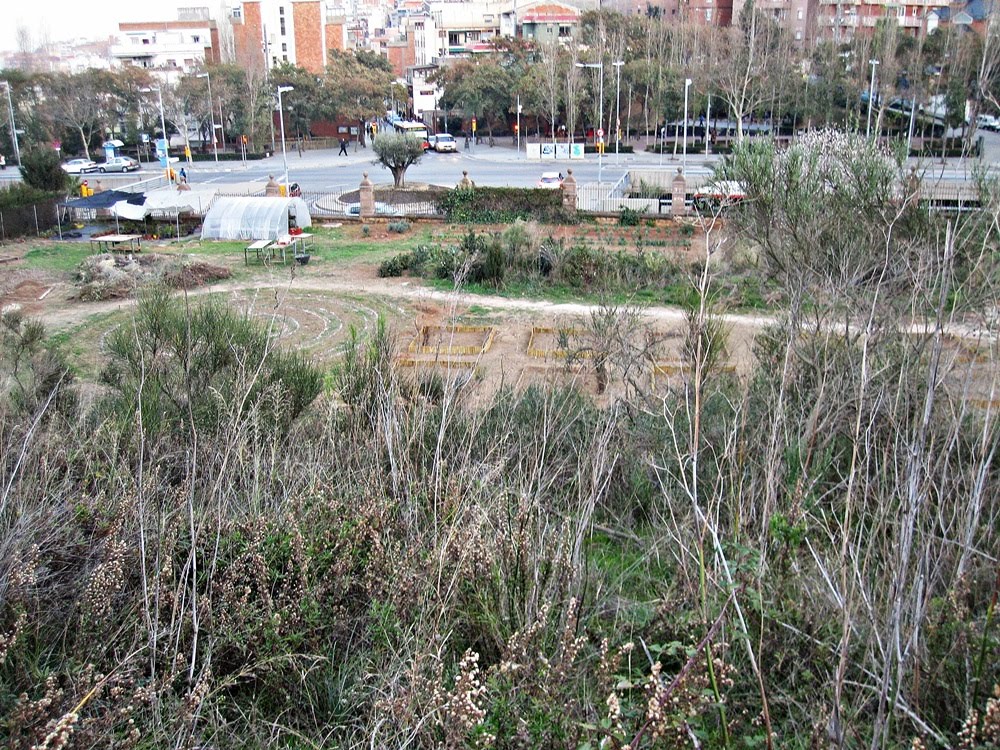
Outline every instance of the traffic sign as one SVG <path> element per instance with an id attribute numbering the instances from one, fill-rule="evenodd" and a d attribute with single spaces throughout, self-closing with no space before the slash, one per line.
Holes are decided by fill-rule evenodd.
<path id="1" fill-rule="evenodd" d="M 604 130 L 605 129 L 602 128 L 598 129 L 597 134 L 599 138 L 603 138 L 605 134 Z"/>

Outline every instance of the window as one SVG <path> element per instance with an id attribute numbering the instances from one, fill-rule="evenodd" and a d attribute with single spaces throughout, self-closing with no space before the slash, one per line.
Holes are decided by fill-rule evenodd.
<path id="1" fill-rule="evenodd" d="M 711 21 L 712 17 L 712 9 L 706 9 L 705 12 L 705 20 L 707 21 Z"/>
<path id="2" fill-rule="evenodd" d="M 283 6 L 280 6 L 279 9 L 279 16 L 284 16 L 285 12 L 285 10 Z"/>
<path id="3" fill-rule="evenodd" d="M 231 16 L 234 19 L 242 19 L 242 11 L 240 7 L 236 7 L 232 9 Z"/>
<path id="4" fill-rule="evenodd" d="M 280 27 L 279 31 L 282 36 L 286 35 L 286 28 L 285 19 L 282 17 L 280 20 Z"/>
<path id="5" fill-rule="evenodd" d="M 200 36 L 198 35 L 192 35 L 192 43 L 199 43 L 200 41 Z"/>
<path id="6" fill-rule="evenodd" d="M 282 48 L 282 52 L 287 52 L 287 43 L 282 43 L 281 48 Z"/>
<path id="7" fill-rule="evenodd" d="M 559 37 L 571 37 L 571 30 L 569 26 L 559 26 Z"/>
<path id="8" fill-rule="evenodd" d="M 802 19 L 803 21 L 803 16 L 804 14 L 802 9 L 801 8 L 797 10 L 797 20 L 801 21 Z"/>
<path id="9" fill-rule="evenodd" d="M 286 54 L 282 56 L 284 62 L 288 62 L 289 60 L 288 55 Z"/>
<path id="10" fill-rule="evenodd" d="M 144 45 L 148 45 L 150 44 L 150 40 L 147 38 L 143 38 L 142 40 L 142 44 Z"/>
<path id="11" fill-rule="evenodd" d="M 802 37 L 802 32 L 800 31 L 796 31 L 795 34 L 795 40 L 797 41 L 801 41 Z"/>
<path id="12" fill-rule="evenodd" d="M 166 66 L 169 67 L 177 67 L 177 65 L 176 60 L 170 59 L 169 58 L 166 62 Z"/>

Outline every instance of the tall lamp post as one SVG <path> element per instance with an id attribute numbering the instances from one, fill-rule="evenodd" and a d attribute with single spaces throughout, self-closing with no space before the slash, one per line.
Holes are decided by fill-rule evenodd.
<path id="1" fill-rule="evenodd" d="M 283 111 L 282 94 L 294 90 L 293 86 L 279 86 L 277 88 L 281 141 L 285 183 L 285 189 L 288 190 L 289 182 L 286 151 L 285 133 Z"/>
<path id="2" fill-rule="evenodd" d="M 612 63 L 616 70 L 616 130 L 615 135 L 616 147 L 615 151 L 616 157 L 616 167 L 619 163 L 620 125 L 620 88 L 621 68 L 625 62 L 620 60 Z"/>
<path id="3" fill-rule="evenodd" d="M 683 133 L 683 141 L 682 168 L 686 170 L 686 153 L 687 143 L 688 121 L 688 105 L 689 89 L 693 81 L 689 78 L 685 79 L 684 98 L 684 110 Z"/>
<path id="4" fill-rule="evenodd" d="M 211 90 L 211 81 L 209 72 L 207 70 L 204 74 L 197 74 L 197 78 L 206 78 L 208 91 L 209 105 L 212 133 L 212 138 L 214 153 L 214 158 L 215 162 L 218 162 L 218 146 L 216 136 L 216 127 L 214 119 L 214 105 Z"/>
<path id="5" fill-rule="evenodd" d="M 873 58 L 869 60 L 871 67 L 871 76 L 869 94 L 867 116 L 866 138 L 871 137 L 871 123 L 874 93 L 875 73 L 876 67 L 879 63 L 879 60 Z"/>
<path id="6" fill-rule="evenodd" d="M 158 95 L 158 100 L 161 123 L 161 128 L 163 135 L 164 149 L 165 175 L 169 183 L 171 169 L 169 159 L 169 142 L 165 124 L 165 120 L 162 96 L 162 87 L 152 87 L 139 90 L 143 92 L 149 92 L 156 91 Z"/>
<path id="7" fill-rule="evenodd" d="M 19 167 L 21 166 L 21 159 L 14 117 L 14 112 L 12 104 L 11 88 L 8 81 L 0 81 L 6 90 L 10 120 L 12 140 L 14 149 L 14 154 Z"/>
<path id="8" fill-rule="evenodd" d="M 576 67 L 581 68 L 594 68 L 600 70 L 599 95 L 599 131 L 603 131 L 603 62 L 595 63 L 576 63 Z M 598 182 L 600 186 L 602 180 L 603 158 L 603 136 L 602 143 L 598 146 L 599 164 L 599 175 Z"/>

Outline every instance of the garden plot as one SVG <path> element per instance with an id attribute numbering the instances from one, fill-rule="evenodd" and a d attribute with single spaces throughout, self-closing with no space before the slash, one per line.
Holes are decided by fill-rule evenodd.
<path id="1" fill-rule="evenodd" d="M 532 326 L 527 347 L 527 354 L 531 357 L 538 359 L 565 359 L 570 356 L 577 357 L 587 357 L 591 356 L 586 340 L 586 332 L 580 328 L 564 327 L 560 328 L 554 327 Z"/>
<path id="2" fill-rule="evenodd" d="M 412 355 L 421 354 L 451 357 L 456 356 L 476 356 L 487 353 L 492 346 L 496 333 L 496 327 L 487 325 L 470 325 L 452 324 L 450 325 L 423 325 L 408 346 L 408 352 Z"/>

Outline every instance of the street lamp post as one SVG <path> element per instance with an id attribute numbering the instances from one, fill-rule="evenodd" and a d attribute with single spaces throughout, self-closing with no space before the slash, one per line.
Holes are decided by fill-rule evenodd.
<path id="1" fill-rule="evenodd" d="M 21 160 L 14 116 L 14 112 L 12 104 L 11 88 L 8 81 L 0 81 L 6 90 L 10 120 L 12 140 L 14 149 L 14 154 L 19 167 L 21 166 Z"/>
<path id="2" fill-rule="evenodd" d="M 140 90 L 146 92 L 156 91 L 158 95 L 158 100 L 161 123 L 161 129 L 163 134 L 164 148 L 165 174 L 169 183 L 170 180 L 170 173 L 171 171 L 169 157 L 169 142 L 165 124 L 165 120 L 162 96 L 162 87 L 152 87 L 145 89 Z"/>
<path id="3" fill-rule="evenodd" d="M 576 63 L 576 67 L 581 68 L 593 68 L 598 69 L 600 73 L 599 92 L 599 115 L 598 130 L 603 132 L 603 61 L 596 63 Z M 600 185 L 602 181 L 603 158 L 603 136 L 601 136 L 601 143 L 598 147 L 599 165 L 599 173 L 598 184 Z"/>
<path id="4" fill-rule="evenodd" d="M 871 123 L 874 93 L 875 73 L 876 67 L 879 63 L 879 60 L 873 58 L 869 60 L 871 67 L 871 76 L 869 94 L 867 116 L 866 138 L 871 137 Z"/>
<path id="5" fill-rule="evenodd" d="M 212 137 L 214 153 L 214 158 L 215 162 L 218 162 L 218 146 L 216 136 L 216 127 L 214 119 L 214 105 L 211 90 L 211 81 L 209 72 L 207 70 L 205 73 L 197 75 L 197 78 L 206 78 L 207 82 L 210 116 L 212 132 Z"/>
<path id="6" fill-rule="evenodd" d="M 616 130 L 615 134 L 616 148 L 615 152 L 616 156 L 616 167 L 619 163 L 620 125 L 620 86 L 621 68 L 625 62 L 620 60 L 613 63 L 616 70 Z"/>
<path id="7" fill-rule="evenodd" d="M 686 151 L 687 143 L 688 121 L 688 95 L 689 89 L 693 81 L 689 78 L 685 79 L 684 98 L 684 111 L 683 134 L 683 141 L 682 168 L 686 170 Z"/>
<path id="8" fill-rule="evenodd" d="M 282 99 L 282 94 L 291 91 L 295 88 L 291 86 L 278 86 L 277 88 L 279 114 L 283 164 L 284 169 L 285 185 L 286 191 L 288 190 L 289 182 L 286 151 L 285 134 Z"/>

